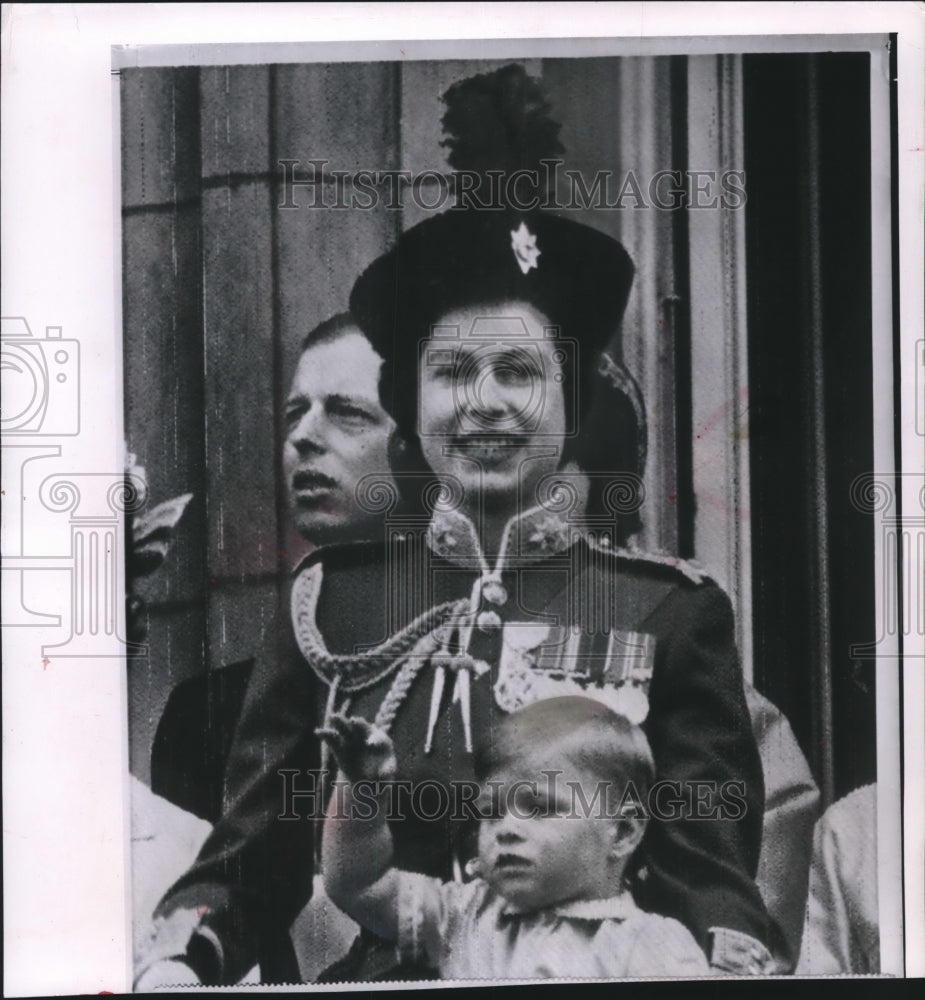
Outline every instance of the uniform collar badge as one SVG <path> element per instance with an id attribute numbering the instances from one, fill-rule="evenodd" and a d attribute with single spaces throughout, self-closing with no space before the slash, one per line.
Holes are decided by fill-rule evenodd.
<path id="1" fill-rule="evenodd" d="M 503 534 L 500 553 L 493 575 L 497 577 L 512 564 L 538 560 L 565 552 L 582 532 L 569 524 L 565 515 L 557 511 L 552 511 L 540 505 L 510 519 Z M 477 529 L 470 519 L 459 510 L 439 511 L 434 512 L 428 528 L 427 546 L 437 555 L 457 565 L 481 570 L 486 576 L 490 571 L 480 547 Z"/>

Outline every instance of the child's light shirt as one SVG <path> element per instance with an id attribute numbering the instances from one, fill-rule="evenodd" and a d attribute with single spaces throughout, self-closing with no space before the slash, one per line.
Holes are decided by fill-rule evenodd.
<path id="1" fill-rule="evenodd" d="M 611 978 L 695 977 L 710 974 L 706 957 L 688 930 L 677 921 L 640 910 L 628 892 L 612 898 L 565 902 L 534 913 L 518 913 L 479 878 L 469 883 L 444 883 L 424 875 L 399 872 L 399 953 L 402 959 L 431 965 L 444 979 Z"/>

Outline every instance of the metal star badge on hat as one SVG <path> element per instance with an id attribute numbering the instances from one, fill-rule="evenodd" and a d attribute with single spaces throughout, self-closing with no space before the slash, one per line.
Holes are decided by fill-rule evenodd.
<path id="1" fill-rule="evenodd" d="M 538 268 L 537 259 L 541 252 L 536 245 L 536 236 L 529 231 L 522 220 L 518 229 L 511 231 L 511 244 L 518 264 L 523 274 L 527 274 L 531 268 Z"/>

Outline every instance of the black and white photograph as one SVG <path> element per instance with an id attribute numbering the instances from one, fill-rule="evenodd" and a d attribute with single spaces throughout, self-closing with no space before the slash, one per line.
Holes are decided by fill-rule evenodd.
<path id="1" fill-rule="evenodd" d="M 130 732 L 137 818 L 145 835 L 132 859 L 138 932 L 153 901 L 152 937 L 138 940 L 138 988 L 187 982 L 230 985 L 253 973 L 259 982 L 685 976 L 711 973 L 880 972 L 876 866 L 876 661 L 857 640 L 875 638 L 874 511 L 851 501 L 873 464 L 870 78 L 887 54 L 882 52 L 550 57 L 340 62 L 120 69 L 126 437 L 154 500 L 192 493 L 157 572 L 128 555 L 134 619 L 147 632 L 150 654 L 130 663 Z M 191 846 L 172 886 L 145 856 L 165 833 Z M 840 925 L 832 898 L 846 865 L 858 879 Z M 359 794 L 351 781 L 396 783 Z"/>
<path id="2" fill-rule="evenodd" d="M 63 663 L 110 655 L 123 745 L 125 988 L 138 993 L 198 987 L 399 988 L 399 984 L 905 976 L 910 963 L 903 861 L 922 831 L 902 826 L 915 766 L 903 754 L 924 650 L 923 536 L 921 335 L 903 326 L 900 294 L 921 297 L 921 278 L 901 281 L 897 35 L 888 31 L 838 34 L 460 38 L 151 44 L 112 39 L 109 95 L 116 402 L 93 410 L 116 429 L 107 471 L 49 476 L 68 430 L 30 396 L 4 424 L 5 491 L 16 472 L 18 548 L 4 543 L 4 645 L 51 609 L 43 582 L 66 591 L 58 639 L 36 647 L 46 679 Z M 93 351 L 74 327 L 28 316 L 4 294 L 4 374 L 38 371 L 50 387 L 80 375 L 81 406 L 94 407 Z M 62 552 L 28 540 L 33 488 L 46 522 L 61 526 Z"/>

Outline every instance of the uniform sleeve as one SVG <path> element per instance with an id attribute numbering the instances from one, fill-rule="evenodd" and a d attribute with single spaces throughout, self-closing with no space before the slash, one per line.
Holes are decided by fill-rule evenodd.
<path id="1" fill-rule="evenodd" d="M 174 884 L 155 910 L 155 923 L 167 937 L 176 936 L 176 925 L 189 929 L 189 913 L 197 915 L 184 957 L 207 985 L 233 984 L 259 960 L 263 981 L 289 981 L 298 972 L 287 930 L 311 894 L 313 867 L 313 823 L 306 821 L 322 812 L 318 742 L 314 735 L 318 682 L 294 646 L 290 629 L 283 629 L 284 639 L 272 641 L 258 658 L 231 749 L 225 780 L 225 810 L 189 871 Z M 149 954 L 164 957 L 155 937 Z M 298 773 L 285 778 L 278 772 L 287 769 Z M 294 794 L 285 795 L 287 779 Z"/>
<path id="2" fill-rule="evenodd" d="M 644 909 L 675 918 L 690 929 L 701 948 L 711 955 L 714 928 L 727 928 L 768 945 L 774 933 L 755 882 L 761 839 L 764 793 L 762 771 L 745 696 L 735 643 L 733 615 L 728 597 L 714 585 L 676 587 L 649 616 L 641 629 L 656 636 L 656 657 L 650 689 L 649 713 L 645 726 L 655 760 L 657 781 L 674 783 L 658 800 L 660 816 L 652 816 L 644 843 L 643 859 L 648 871 L 637 895 Z"/>

